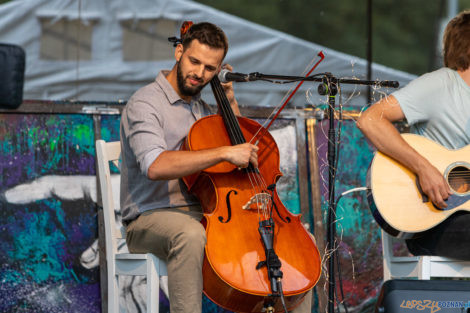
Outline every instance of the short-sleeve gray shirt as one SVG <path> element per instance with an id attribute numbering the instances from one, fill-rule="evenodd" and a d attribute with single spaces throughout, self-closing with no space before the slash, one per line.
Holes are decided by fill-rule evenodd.
<path id="1" fill-rule="evenodd" d="M 397 100 L 408 122 L 411 126 L 412 132 L 426 137 L 435 141 L 450 149 L 457 149 L 470 144 L 470 87 L 460 76 L 457 71 L 447 68 L 442 68 L 433 72 L 425 74 L 409 83 L 408 85 L 392 94 Z"/>
<path id="2" fill-rule="evenodd" d="M 201 117 L 211 113 L 209 107 L 200 99 L 200 95 L 194 96 L 190 103 L 184 102 L 166 79 L 167 71 L 161 71 L 155 81 L 137 91 L 129 100 L 122 113 L 120 129 L 122 154 L 121 177 L 121 192 L 120 196 L 122 217 L 124 221 L 128 222 L 133 220 L 143 212 L 152 209 L 187 206 L 199 204 L 197 199 L 188 193 L 181 179 L 153 181 L 147 178 L 148 168 L 163 151 L 170 150 L 178 150 L 194 122 Z"/>

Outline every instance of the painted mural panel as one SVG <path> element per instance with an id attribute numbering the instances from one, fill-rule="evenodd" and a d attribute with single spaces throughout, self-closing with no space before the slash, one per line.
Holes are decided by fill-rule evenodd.
<path id="1" fill-rule="evenodd" d="M 97 243 L 97 216 L 94 138 L 93 119 L 91 115 L 69 114 L 33 114 L 29 115 L 5 114 L 0 116 L 0 140 L 2 147 L 0 154 L 0 224 L 3 231 L 0 258 L 0 312 L 83 312 L 83 308 L 87 308 L 87 312 L 100 312 L 101 308 Z M 276 125 L 273 133 L 284 157 L 281 161 L 281 169 L 285 175 L 279 186 L 281 197 L 293 212 L 299 212 L 298 185 L 296 175 L 295 131 L 292 122 L 285 121 Z M 131 312 L 141 312 L 145 309 L 144 296 L 145 280 L 141 278 L 124 279 L 123 305 Z M 119 140 L 119 115 L 101 116 L 101 135 L 104 140 L 110 141 Z M 203 304 L 204 312 L 227 312 L 205 298 Z M 161 312 L 169 312 L 168 300 L 162 294 Z"/>
<path id="2" fill-rule="evenodd" d="M 100 312 L 101 308 L 98 259 L 97 254 L 97 217 L 93 119 L 91 115 L 69 114 L 5 114 L 0 116 L 0 224 L 3 234 L 0 243 L 0 312 L 82 312 L 85 306 L 89 312 Z M 378 291 L 382 279 L 379 231 L 369 212 L 364 195 L 357 193 L 343 197 L 338 206 L 338 234 L 342 235 L 339 250 L 347 303 L 354 311 L 367 311 Z M 367 168 L 372 157 L 371 149 L 351 120 L 343 123 L 341 146 L 338 167 L 337 194 L 354 187 L 364 186 Z M 291 123 L 285 121 L 273 128 L 273 134 L 281 149 L 281 169 L 285 175 L 284 182 L 280 183 L 279 190 L 284 203 L 296 214 L 299 209 L 298 182 L 296 177 L 295 129 Z M 144 309 L 143 297 L 144 279 L 133 278 L 125 281 L 126 289 L 122 298 L 130 312 L 138 312 Z M 322 182 L 323 207 L 326 208 L 326 148 L 327 120 L 319 123 L 316 130 Z M 110 115 L 101 117 L 101 137 L 108 141 L 119 140 L 119 115 Z M 204 312 L 227 312 L 212 303 L 204 297 Z M 161 312 L 168 312 L 168 300 L 162 296 Z"/>
<path id="3" fill-rule="evenodd" d="M 338 247 L 344 293 L 348 309 L 353 312 L 371 312 L 380 288 L 382 280 L 382 260 L 380 236 L 380 231 L 371 214 L 367 202 L 366 193 L 362 191 L 346 195 L 338 201 L 336 218 L 337 224 Z M 355 124 L 355 120 L 345 120 L 342 124 L 338 122 L 336 130 L 341 129 L 341 138 L 338 153 L 336 188 L 336 200 L 342 192 L 358 187 L 366 186 L 366 177 L 368 168 L 373 156 L 373 150 Z M 316 140 L 318 147 L 318 153 L 322 200 L 322 206 L 325 226 L 328 206 L 328 167 L 327 162 L 328 128 L 329 121 L 325 120 L 317 124 L 316 131 Z"/>
<path id="4" fill-rule="evenodd" d="M 0 140 L 2 147 L 0 151 L 0 186 L 1 190 L 0 207 L 0 223 L 2 231 L 2 239 L 0 243 L 0 312 L 83 312 L 83 308 L 87 307 L 89 312 L 100 312 L 99 274 L 97 269 L 89 270 L 80 265 L 80 256 L 84 249 L 97 238 L 95 192 L 94 141 L 92 120 L 89 116 L 79 115 L 26 115 L 6 114 L 0 116 Z"/>

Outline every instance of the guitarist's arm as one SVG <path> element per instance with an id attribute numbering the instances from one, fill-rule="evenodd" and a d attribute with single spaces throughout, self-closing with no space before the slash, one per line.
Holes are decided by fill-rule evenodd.
<path id="1" fill-rule="evenodd" d="M 392 123 L 398 121 L 403 120 L 405 116 L 395 96 L 391 95 L 379 101 L 363 112 L 358 120 L 357 125 L 359 128 L 378 150 L 396 160 L 408 168 L 417 175 L 423 192 L 427 195 L 434 204 L 441 208 L 445 208 L 447 205 L 444 200 L 451 194 L 451 190 L 443 176 L 429 161 L 422 156 L 405 141 Z"/>

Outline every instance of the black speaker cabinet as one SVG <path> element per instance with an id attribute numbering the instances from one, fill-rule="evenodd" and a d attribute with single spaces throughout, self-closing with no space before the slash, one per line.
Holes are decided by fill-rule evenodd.
<path id="1" fill-rule="evenodd" d="M 20 47 L 15 45 L 5 44 L 0 44 L 0 108 L 4 108 L 15 109 L 21 105 L 23 98 L 24 70 L 25 72 L 25 51 Z"/>
<path id="2" fill-rule="evenodd" d="M 378 313 L 464 313 L 470 313 L 470 280 L 389 280 L 384 283 L 381 290 L 376 306 L 375 312 Z"/>

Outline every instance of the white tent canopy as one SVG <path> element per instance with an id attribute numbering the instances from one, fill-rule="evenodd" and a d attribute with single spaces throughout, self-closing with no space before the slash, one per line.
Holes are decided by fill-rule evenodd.
<path id="1" fill-rule="evenodd" d="M 177 35 L 182 21 L 189 20 L 196 22 L 207 21 L 217 24 L 225 31 L 231 45 L 225 62 L 232 64 L 235 71 L 245 73 L 258 72 L 266 74 L 301 75 L 320 51 L 327 57 L 313 73 L 330 72 L 337 77 L 366 79 L 366 60 L 332 50 L 236 17 L 192 1 L 173 0 L 16 0 L 0 6 L 0 42 L 21 45 L 27 54 L 24 99 L 73 99 L 85 101 L 110 101 L 127 100 L 133 92 L 154 79 L 159 70 L 172 68 L 174 61 L 171 44 L 165 38 Z M 281 85 L 264 82 L 236 83 L 235 90 L 240 104 L 254 106 L 273 106 L 278 104 L 286 93 L 294 84 Z M 372 80 L 397 80 L 403 86 L 415 76 L 379 65 L 373 64 Z M 315 104 L 321 103 L 322 99 L 316 92 L 317 84 L 305 83 L 298 94 L 292 101 L 294 106 L 301 106 L 308 102 Z M 358 88 L 359 93 L 348 104 L 362 106 L 366 103 L 364 88 Z M 345 100 L 355 87 L 343 86 L 343 96 Z M 210 102 L 214 99 L 209 96 L 210 88 L 205 88 L 203 96 Z M 383 88 L 377 92 L 390 92 Z"/>

